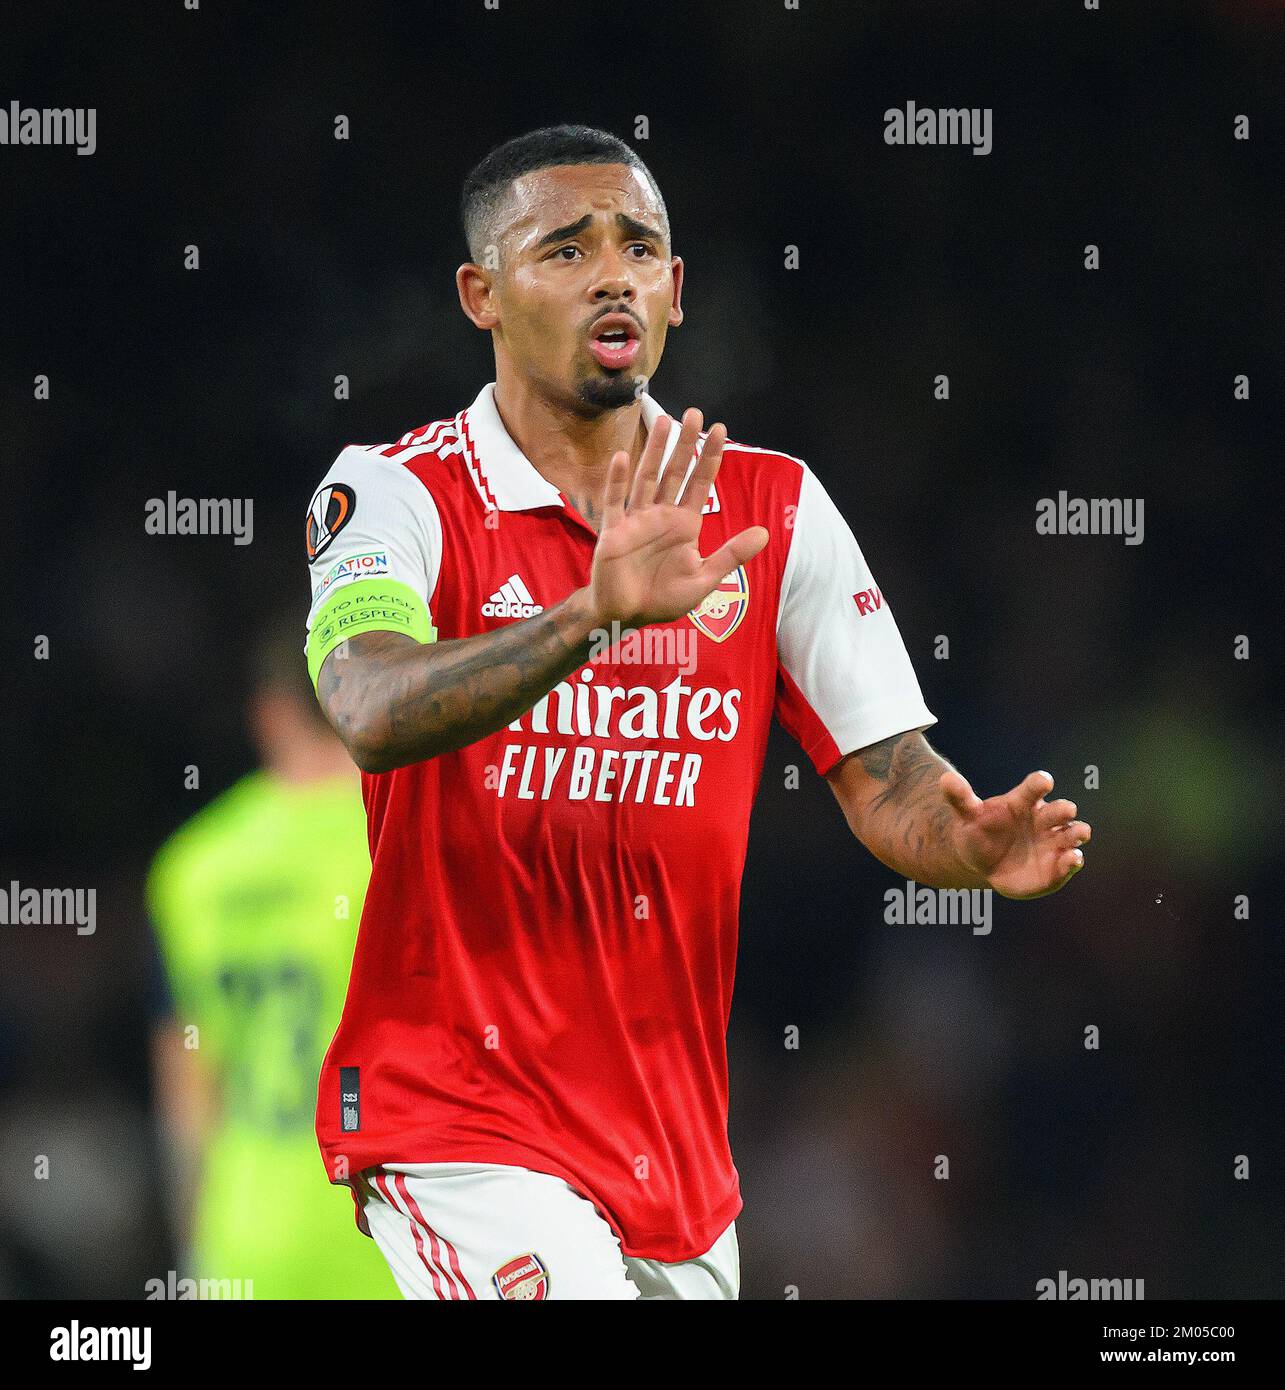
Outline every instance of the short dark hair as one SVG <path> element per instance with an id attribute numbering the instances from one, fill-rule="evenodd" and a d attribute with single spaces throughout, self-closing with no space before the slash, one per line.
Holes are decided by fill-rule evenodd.
<path id="1" fill-rule="evenodd" d="M 477 163 L 465 179 L 461 196 L 460 217 L 470 256 L 477 262 L 491 237 L 491 220 L 513 181 L 522 175 L 546 167 L 587 164 L 623 164 L 638 170 L 648 180 L 659 202 L 668 236 L 668 215 L 658 185 L 641 157 L 624 141 L 606 131 L 582 125 L 565 124 L 541 128 L 513 138 L 498 146 Z"/>

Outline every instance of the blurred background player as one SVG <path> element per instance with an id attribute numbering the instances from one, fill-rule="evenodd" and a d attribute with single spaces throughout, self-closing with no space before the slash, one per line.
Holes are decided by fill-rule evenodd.
<path id="1" fill-rule="evenodd" d="M 173 1002 L 172 1014 L 157 1019 L 153 1047 L 161 1122 L 174 1155 L 173 1204 L 179 1247 L 189 1253 L 181 1276 L 253 1282 L 254 1298 L 394 1298 L 398 1290 L 374 1243 L 350 1238 L 351 1203 L 318 1168 L 313 1118 L 321 1061 L 339 1017 L 371 864 L 357 770 L 317 708 L 293 627 L 273 632 L 260 643 L 252 676 L 247 715 L 261 764 L 182 825 L 157 854 L 148 880 L 148 901 Z"/>

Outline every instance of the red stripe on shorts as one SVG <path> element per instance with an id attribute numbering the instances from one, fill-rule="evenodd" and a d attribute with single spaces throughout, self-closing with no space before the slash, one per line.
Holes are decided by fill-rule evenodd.
<path id="1" fill-rule="evenodd" d="M 427 1231 L 433 1244 L 434 1259 L 438 1258 L 436 1243 L 439 1238 L 425 1220 L 417 1203 L 406 1187 L 404 1174 L 396 1174 L 396 1181 L 400 1192 L 413 1216 Z M 441 1237 L 448 1253 L 451 1268 L 465 1290 L 469 1299 L 476 1301 L 476 1296 L 469 1283 L 463 1275 L 455 1248 L 451 1242 Z M 458 1299 L 458 1294 L 452 1286 L 454 1296 Z"/>

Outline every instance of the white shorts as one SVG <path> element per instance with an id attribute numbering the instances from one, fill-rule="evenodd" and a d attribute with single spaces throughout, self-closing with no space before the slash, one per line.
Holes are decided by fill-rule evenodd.
<path id="1" fill-rule="evenodd" d="M 625 1256 L 615 1233 L 592 1204 L 559 1178 L 512 1165 L 431 1163 L 410 1165 L 386 1164 L 359 1174 L 354 1184 L 365 1220 L 405 1298 L 466 1301 L 472 1299 L 538 1300 L 545 1299 L 610 1300 L 662 1299 L 733 1300 L 739 1296 L 739 1254 L 734 1222 L 703 1256 L 673 1263 Z"/>

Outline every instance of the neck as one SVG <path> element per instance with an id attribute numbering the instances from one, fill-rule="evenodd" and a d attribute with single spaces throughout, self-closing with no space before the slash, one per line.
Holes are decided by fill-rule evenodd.
<path id="1" fill-rule="evenodd" d="M 504 427 L 526 458 L 544 478 L 565 493 L 580 514 L 596 528 L 609 463 L 614 453 L 623 449 L 629 453 L 632 471 L 639 459 L 647 437 L 639 399 L 588 418 L 540 394 L 532 384 L 497 363 L 495 403 Z"/>

